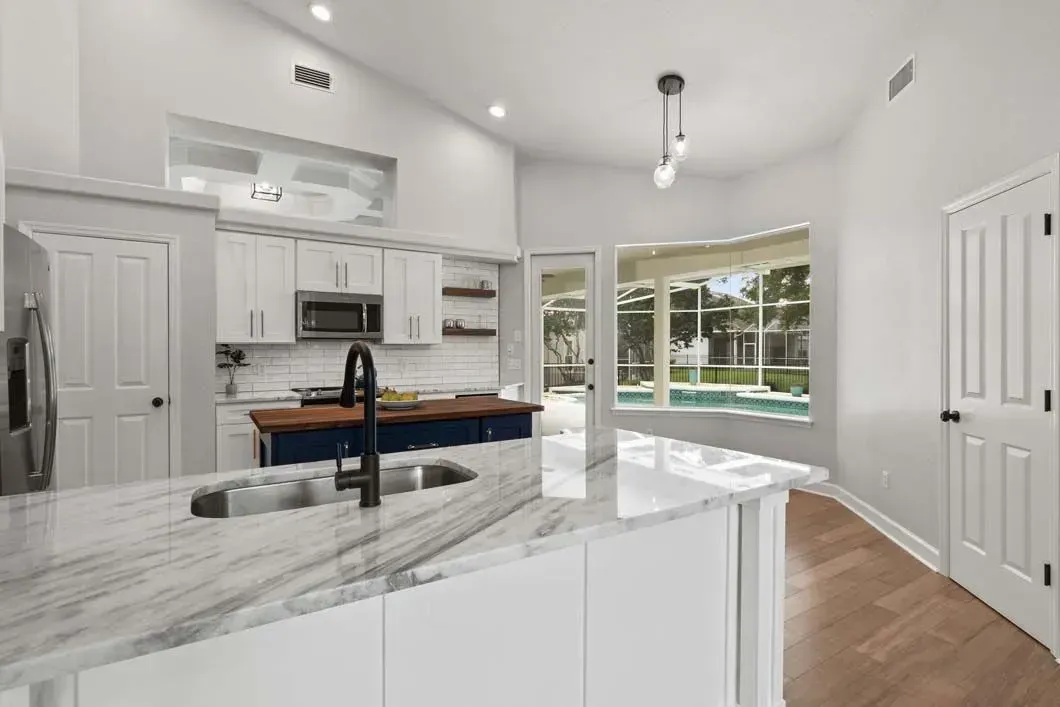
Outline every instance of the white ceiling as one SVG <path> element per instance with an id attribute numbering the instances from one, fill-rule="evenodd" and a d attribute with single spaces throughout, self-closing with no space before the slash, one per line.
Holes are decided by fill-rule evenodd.
<path id="1" fill-rule="evenodd" d="M 304 0 L 245 0 L 258 8 L 414 89 L 528 152 L 597 163 L 653 167 L 661 151 L 661 97 L 654 85 L 659 74 L 675 69 L 687 78 L 684 129 L 693 154 L 684 167 L 698 173 L 728 175 L 750 171 L 836 141 L 869 100 L 884 100 L 887 78 L 903 64 L 902 41 L 934 0 L 538 0 L 330 0 L 335 20 L 327 26 L 311 18 Z M 503 122 L 489 117 L 485 110 L 492 102 L 503 102 L 510 114 Z"/>

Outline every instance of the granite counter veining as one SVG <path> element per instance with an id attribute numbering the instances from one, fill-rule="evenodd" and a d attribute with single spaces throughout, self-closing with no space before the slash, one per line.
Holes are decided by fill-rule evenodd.
<path id="1" fill-rule="evenodd" d="M 825 480 L 829 472 L 820 468 L 622 431 L 598 429 L 591 432 L 443 449 L 428 455 L 414 452 L 384 457 L 384 469 L 412 461 L 449 461 L 478 473 L 478 478 L 463 484 L 385 497 L 380 508 L 360 509 L 353 490 L 350 502 L 232 519 L 201 519 L 189 514 L 191 494 L 202 485 L 258 483 L 277 478 L 302 478 L 332 474 L 334 465 L 319 463 L 15 497 L 0 498 L 0 690 L 213 637 L 656 524 Z"/>

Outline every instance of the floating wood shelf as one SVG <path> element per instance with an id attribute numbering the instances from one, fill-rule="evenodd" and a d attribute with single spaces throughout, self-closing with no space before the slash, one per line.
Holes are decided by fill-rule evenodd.
<path id="1" fill-rule="evenodd" d="M 449 329 L 447 328 L 442 331 L 444 336 L 497 336 L 497 329 L 480 329 L 462 328 L 464 329 L 453 328 Z"/>
<path id="2" fill-rule="evenodd" d="M 454 287 L 443 287 L 442 294 L 446 296 L 466 297 L 475 298 L 495 298 L 497 295 L 497 291 L 493 289 L 482 289 Z"/>

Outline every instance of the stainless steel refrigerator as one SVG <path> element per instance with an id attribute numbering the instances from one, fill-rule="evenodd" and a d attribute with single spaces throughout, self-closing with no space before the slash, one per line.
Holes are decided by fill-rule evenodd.
<path id="1" fill-rule="evenodd" d="M 50 293 L 50 270 L 48 254 L 44 248 L 14 228 L 3 226 L 3 286 L 4 330 L 0 334 L 0 496 L 44 490 L 52 486 L 56 441 L 57 413 L 57 376 L 55 351 L 47 311 L 47 298 Z"/>

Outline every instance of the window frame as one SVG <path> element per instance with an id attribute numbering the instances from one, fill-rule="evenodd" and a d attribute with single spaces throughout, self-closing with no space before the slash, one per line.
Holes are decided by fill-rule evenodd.
<path id="1" fill-rule="evenodd" d="M 736 272 L 754 272 L 759 278 L 757 303 L 702 308 L 703 282 L 697 288 L 698 309 L 670 309 L 668 314 L 697 314 L 697 336 L 695 343 L 696 366 L 676 366 L 680 368 L 696 368 L 698 381 L 702 378 L 702 369 L 719 368 L 757 371 L 757 384 L 762 385 L 768 371 L 805 371 L 808 379 L 812 379 L 813 364 L 812 347 L 813 315 L 812 254 L 805 263 L 778 267 L 773 270 L 805 266 L 809 268 L 807 284 L 810 294 L 807 299 L 765 302 L 765 286 L 762 280 L 765 271 L 746 270 Z M 810 401 L 806 416 L 738 409 L 734 407 L 704 408 L 624 404 L 619 401 L 621 370 L 636 368 L 654 367 L 654 362 L 636 364 L 619 362 L 618 347 L 618 317 L 624 314 L 655 314 L 654 309 L 620 310 L 618 306 L 630 302 L 629 295 L 639 290 L 644 291 L 631 301 L 654 302 L 654 285 L 619 285 L 619 253 L 625 248 L 650 246 L 657 249 L 672 246 L 710 245 L 762 239 L 768 236 L 807 230 L 807 246 L 812 250 L 812 230 L 808 223 L 725 241 L 652 243 L 617 245 L 614 250 L 613 271 L 614 276 L 613 311 L 615 332 L 613 381 L 614 387 L 610 413 L 617 416 L 669 415 L 678 413 L 684 416 L 723 417 L 766 422 L 798 427 L 813 426 L 813 405 Z M 707 313 L 732 312 L 739 310 L 758 310 L 757 330 L 740 333 L 754 333 L 755 364 L 749 365 L 702 363 L 703 315 Z M 806 366 L 785 366 L 765 365 L 769 357 L 766 345 L 769 333 L 785 336 L 785 342 L 792 334 L 806 338 Z M 767 332 L 765 320 L 766 308 L 791 305 L 808 305 L 808 321 L 804 328 Z M 689 289 L 686 285 L 675 289 L 672 282 L 668 296 Z"/>

